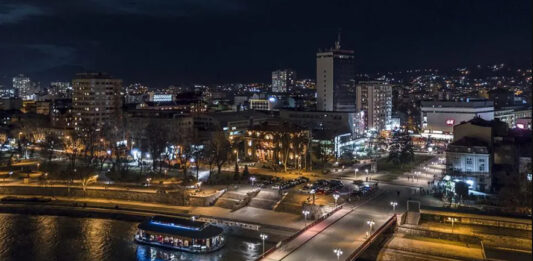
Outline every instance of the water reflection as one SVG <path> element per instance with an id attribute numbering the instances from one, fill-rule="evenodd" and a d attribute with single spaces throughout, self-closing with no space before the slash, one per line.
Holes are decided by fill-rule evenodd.
<path id="1" fill-rule="evenodd" d="M 255 260 L 261 255 L 262 247 L 261 242 L 251 242 L 230 236 L 225 237 L 227 238 L 226 245 L 221 250 L 206 254 L 196 254 L 172 250 L 167 250 L 162 248 L 145 245 L 138 245 L 136 252 L 138 261 L 173 261 L 184 260 L 207 261 L 232 260 Z"/>
<path id="2" fill-rule="evenodd" d="M 226 245 L 221 249 L 215 252 L 207 254 L 194 254 L 136 244 L 133 240 L 133 236 L 137 229 L 138 223 L 113 220 L 90 218 L 78 218 L 51 216 L 31 216 L 11 214 L 0 214 L 0 261 L 39 260 L 98 260 L 123 261 L 136 259 L 140 261 L 173 260 L 215 261 L 222 260 L 241 261 L 254 260 L 261 255 L 262 247 L 260 239 L 245 238 L 230 234 L 226 235 Z M 266 250 L 273 245 L 267 243 Z"/>

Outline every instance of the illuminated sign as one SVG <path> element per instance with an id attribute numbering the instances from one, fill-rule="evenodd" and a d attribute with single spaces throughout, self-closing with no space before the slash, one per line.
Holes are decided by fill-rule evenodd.
<path id="1" fill-rule="evenodd" d="M 453 119 L 450 119 L 446 120 L 446 125 L 451 126 L 453 126 L 455 122 L 455 120 Z"/>
<path id="2" fill-rule="evenodd" d="M 524 129 L 525 128 L 524 124 L 520 123 L 519 123 L 515 125 L 518 127 L 516 128 Z"/>
<path id="3" fill-rule="evenodd" d="M 153 101 L 156 102 L 171 102 L 172 100 L 172 95 L 168 94 L 157 94 L 153 95 Z"/>

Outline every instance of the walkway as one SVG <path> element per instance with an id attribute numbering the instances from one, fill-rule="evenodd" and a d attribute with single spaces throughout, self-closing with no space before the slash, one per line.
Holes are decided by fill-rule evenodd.
<path id="1" fill-rule="evenodd" d="M 265 257 L 264 260 L 281 260 L 303 245 L 308 241 L 342 218 L 353 210 L 352 208 L 342 208 L 329 217 L 323 221 L 307 229 L 306 231 L 299 235 L 283 246 L 277 249 Z"/>

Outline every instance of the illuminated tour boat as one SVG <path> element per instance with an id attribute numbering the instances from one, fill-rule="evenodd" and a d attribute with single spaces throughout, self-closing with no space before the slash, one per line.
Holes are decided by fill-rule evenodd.
<path id="1" fill-rule="evenodd" d="M 224 243 L 223 229 L 217 226 L 204 222 L 192 220 L 159 216 L 155 216 L 150 219 L 138 225 L 138 230 L 135 236 L 135 241 L 139 243 L 167 248 L 171 249 L 196 253 L 206 253 L 215 251 L 223 247 Z"/>

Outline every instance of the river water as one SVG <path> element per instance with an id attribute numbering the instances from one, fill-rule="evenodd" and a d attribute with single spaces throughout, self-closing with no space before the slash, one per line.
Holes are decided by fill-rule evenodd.
<path id="1" fill-rule="evenodd" d="M 248 260 L 253 260 L 261 255 L 262 247 L 260 240 L 242 237 L 230 234 L 226 235 L 226 245 L 220 250 L 213 253 L 202 255 L 166 250 L 154 247 L 139 245 L 132 241 L 138 223 L 115 220 L 92 218 L 77 218 L 58 216 L 32 216 L 12 214 L 0 214 L 0 260 L 41 260 L 45 261 L 62 260 L 72 261 L 77 260 L 110 260 L 115 261 L 137 260 L 141 261 L 156 260 L 187 260 L 210 261 L 227 260 L 231 261 Z M 267 243 L 267 250 L 272 245 Z"/>

